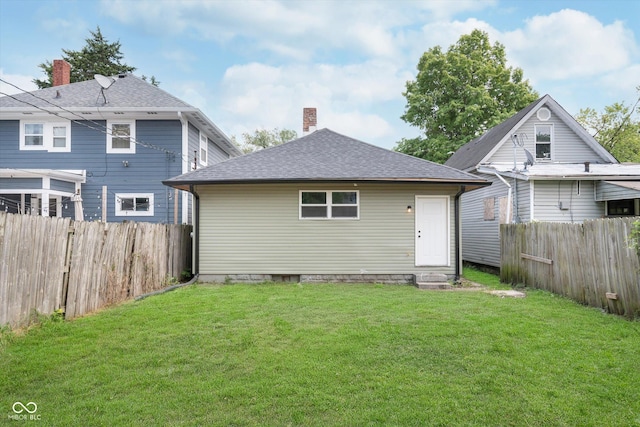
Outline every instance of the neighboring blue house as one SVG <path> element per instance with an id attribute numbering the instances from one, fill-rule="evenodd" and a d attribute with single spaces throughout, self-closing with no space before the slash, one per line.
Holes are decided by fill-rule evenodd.
<path id="1" fill-rule="evenodd" d="M 57 59 L 54 63 L 54 87 L 0 98 L 0 211 L 113 222 L 127 220 L 170 223 L 191 223 L 191 196 L 188 192 L 170 189 L 162 184 L 162 180 L 242 154 L 228 137 L 198 109 L 135 76 L 128 74 L 69 84 L 69 64 Z"/>

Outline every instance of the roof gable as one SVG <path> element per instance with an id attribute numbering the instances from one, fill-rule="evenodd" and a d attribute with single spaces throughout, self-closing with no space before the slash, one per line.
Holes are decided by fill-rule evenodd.
<path id="1" fill-rule="evenodd" d="M 617 163 L 616 159 L 599 144 L 588 132 L 549 95 L 545 95 L 527 106 L 508 119 L 490 129 L 479 137 L 460 147 L 445 164 L 458 169 L 468 171 L 476 169 L 480 164 L 489 163 L 493 154 L 497 151 L 506 143 L 511 141 L 511 136 L 518 133 L 518 129 L 535 113 L 544 106 L 548 108 L 556 115 L 578 136 L 580 140 L 594 151 L 606 162 Z"/>
<path id="2" fill-rule="evenodd" d="M 164 181 L 165 184 L 178 187 L 190 184 L 205 184 L 243 182 L 315 181 L 341 181 L 346 180 L 369 181 L 418 181 L 472 183 L 482 185 L 486 182 L 473 175 L 445 166 L 382 148 L 348 137 L 327 129 L 322 129 L 301 138 L 273 147 L 228 160 Z"/>

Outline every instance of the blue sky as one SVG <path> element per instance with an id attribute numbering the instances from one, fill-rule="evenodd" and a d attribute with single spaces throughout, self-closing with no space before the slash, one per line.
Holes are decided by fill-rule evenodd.
<path id="1" fill-rule="evenodd" d="M 491 40 L 504 44 L 510 65 L 524 69 L 524 75 L 541 95 L 551 94 L 571 115 L 588 106 L 600 111 L 607 105 L 622 101 L 630 105 L 637 99 L 636 86 L 640 86 L 640 2 L 632 0 L 554 0 L 483 0 L 379 1 L 181 0 L 0 0 L 0 78 L 27 90 L 36 89 L 30 80 L 44 77 L 37 64 L 61 57 L 62 49 L 79 50 L 98 25 L 109 42 L 121 41 L 125 63 L 137 67 L 135 74 L 157 77 L 161 88 L 204 111 L 229 137 L 262 128 L 288 128 L 301 133 L 303 107 L 318 108 L 318 125 L 390 149 L 403 137 L 416 137 L 420 132 L 401 121 L 406 99 L 402 96 L 406 81 L 415 78 L 416 65 L 422 53 L 437 44 L 445 49 L 476 27 L 487 32 Z M 1 83 L 0 91 L 15 94 L 15 89 Z"/>

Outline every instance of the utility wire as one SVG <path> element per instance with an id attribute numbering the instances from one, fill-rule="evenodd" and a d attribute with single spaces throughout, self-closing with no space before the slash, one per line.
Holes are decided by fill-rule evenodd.
<path id="1" fill-rule="evenodd" d="M 0 82 L 7 84 L 35 98 L 45 102 L 70 114 L 81 119 L 82 123 L 78 120 L 68 119 L 56 112 L 48 110 L 47 109 L 26 101 L 1 91 L 0 94 L 35 108 L 42 111 L 72 122 L 90 129 L 98 131 L 107 135 L 116 136 L 116 137 L 121 135 L 114 135 L 108 127 L 89 119 L 56 104 L 31 92 L 28 92 L 21 88 L 5 80 L 0 78 Z M 169 154 L 175 155 L 178 153 L 152 144 L 137 140 L 133 136 L 129 136 L 130 141 L 138 145 L 148 148 L 154 149 Z M 83 122 L 88 122 L 94 125 L 93 127 Z"/>

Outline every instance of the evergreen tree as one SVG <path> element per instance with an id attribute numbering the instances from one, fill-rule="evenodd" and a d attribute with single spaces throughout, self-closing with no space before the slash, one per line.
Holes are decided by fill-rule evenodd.
<path id="1" fill-rule="evenodd" d="M 95 74 L 101 74 L 107 76 L 115 75 L 123 72 L 128 73 L 135 71 L 135 67 L 130 66 L 123 62 L 123 55 L 120 50 L 122 45 L 119 41 L 111 43 L 106 40 L 102 34 L 99 25 L 95 31 L 90 31 L 91 37 L 85 39 L 86 44 L 82 49 L 78 51 L 62 49 L 63 54 L 62 58 L 71 65 L 70 83 L 89 80 L 93 79 Z M 51 61 L 48 60 L 38 65 L 47 77 L 42 80 L 34 79 L 33 82 L 40 88 L 52 87 L 53 83 L 53 66 Z M 149 79 L 152 85 L 156 86 L 160 83 L 153 76 Z"/>

